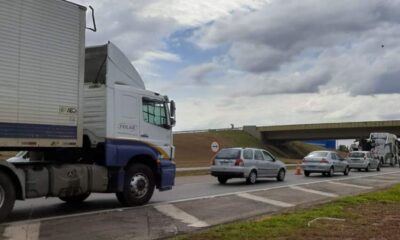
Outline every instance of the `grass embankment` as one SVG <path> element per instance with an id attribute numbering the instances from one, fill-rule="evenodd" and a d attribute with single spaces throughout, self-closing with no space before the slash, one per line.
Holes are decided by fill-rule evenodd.
<path id="1" fill-rule="evenodd" d="M 399 239 L 400 233 L 400 184 L 389 189 L 378 192 L 374 192 L 356 196 L 346 197 L 333 202 L 310 209 L 298 210 L 290 213 L 286 213 L 279 215 L 263 217 L 258 220 L 254 220 L 219 226 L 212 228 L 207 231 L 179 237 L 180 240 L 189 239 L 199 240 L 214 239 L 224 239 L 228 240 L 241 239 L 343 239 Z M 308 223 L 314 219 L 327 217 L 342 219 L 343 221 L 324 219 L 315 220 L 309 228 Z"/>
<path id="2" fill-rule="evenodd" d="M 177 167 L 200 167 L 209 166 L 214 155 L 210 148 L 210 146 L 213 141 L 218 141 L 220 148 L 233 147 L 245 147 L 262 148 L 267 150 L 282 160 L 287 163 L 294 163 L 311 151 L 320 150 L 323 148 L 313 145 L 307 144 L 297 141 L 288 142 L 279 146 L 269 145 L 265 145 L 260 141 L 258 139 L 243 131 L 231 130 L 225 131 L 211 131 L 203 133 L 196 133 L 174 134 L 174 144 L 176 148 L 176 159 Z"/>
<path id="3" fill-rule="evenodd" d="M 0 152 L 0 160 L 5 160 L 16 155 L 17 152 Z"/>

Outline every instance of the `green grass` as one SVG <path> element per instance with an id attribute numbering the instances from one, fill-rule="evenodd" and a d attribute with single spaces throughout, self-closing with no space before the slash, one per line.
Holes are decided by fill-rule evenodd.
<path id="1" fill-rule="evenodd" d="M 227 130 L 225 131 L 209 131 L 208 134 L 209 134 L 213 137 L 219 138 L 223 138 L 230 142 L 233 146 L 242 147 L 264 148 L 263 144 L 256 138 L 243 131 L 231 130 Z"/>
<path id="2" fill-rule="evenodd" d="M 300 210 L 290 213 L 285 213 L 280 215 L 264 217 L 260 220 L 247 221 L 214 227 L 204 232 L 179 237 L 177 238 L 182 240 L 189 239 L 224 239 L 228 240 L 243 239 L 267 239 L 279 237 L 287 237 L 292 235 L 298 230 L 304 229 L 309 221 L 319 217 L 331 217 L 340 218 L 349 217 L 350 213 L 346 213 L 345 208 L 357 206 L 361 204 L 382 203 L 393 203 L 400 204 L 400 184 L 389 189 L 378 192 L 373 192 L 357 196 L 344 197 L 334 202 L 330 203 L 310 209 Z"/>

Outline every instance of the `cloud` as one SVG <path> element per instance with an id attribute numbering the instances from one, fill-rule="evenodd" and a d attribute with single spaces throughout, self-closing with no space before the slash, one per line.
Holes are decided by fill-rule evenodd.
<path id="1" fill-rule="evenodd" d="M 206 80 L 207 76 L 213 72 L 215 72 L 220 67 L 214 63 L 206 63 L 198 65 L 192 66 L 186 68 L 181 71 L 181 74 L 189 78 L 195 82 L 193 83 L 200 84 L 207 84 Z"/>
<path id="2" fill-rule="evenodd" d="M 204 0 L 200 1 L 196 0 L 164 0 L 160 1 L 157 1 L 147 5 L 140 14 L 145 17 L 156 17 L 172 18 L 182 26 L 191 27 L 201 26 L 224 16 L 229 16 L 232 11 L 245 10 L 258 9 L 265 4 L 268 0 L 228 0 L 230 1 L 222 0 Z"/>
<path id="3" fill-rule="evenodd" d="M 400 36 L 400 15 L 396 13 L 400 8 L 400 1 L 376 1 L 372 0 L 338 1 L 327 3 L 323 1 L 309 0 L 300 1 L 290 0 L 274 1 L 258 10 L 245 12 L 241 11 L 235 12 L 199 29 L 194 35 L 194 39 L 200 47 L 213 47 L 228 43 L 231 46 L 226 56 L 231 60 L 232 68 L 236 68 L 248 73 L 247 79 L 265 94 L 319 92 L 317 91 L 344 91 L 354 95 L 395 93 L 400 91 L 400 85 L 396 79 L 398 66 L 394 66 L 400 55 L 400 44 L 398 40 Z"/>

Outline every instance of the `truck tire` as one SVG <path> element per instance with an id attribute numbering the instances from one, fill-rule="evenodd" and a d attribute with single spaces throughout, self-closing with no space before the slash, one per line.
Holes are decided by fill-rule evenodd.
<path id="1" fill-rule="evenodd" d="M 72 204 L 77 204 L 81 203 L 87 199 L 89 197 L 90 193 L 91 192 L 88 192 L 80 195 L 72 196 L 63 197 L 59 197 L 59 199 L 67 203 Z"/>
<path id="2" fill-rule="evenodd" d="M 136 206 L 145 204 L 149 201 L 153 194 L 155 186 L 155 178 L 153 173 L 151 169 L 147 166 L 143 164 L 132 164 L 127 170 L 125 174 L 124 191 L 116 193 L 116 197 L 123 206 Z"/>
<path id="3" fill-rule="evenodd" d="M 2 221 L 9 215 L 13 208 L 16 198 L 16 194 L 15 187 L 10 177 L 3 172 L 0 172 L 0 221 Z"/>

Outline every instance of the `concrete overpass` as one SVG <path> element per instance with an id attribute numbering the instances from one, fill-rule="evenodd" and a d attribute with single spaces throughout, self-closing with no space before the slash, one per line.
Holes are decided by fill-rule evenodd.
<path id="1" fill-rule="evenodd" d="M 391 121 L 377 121 L 355 122 L 331 123 L 309 124 L 289 125 L 267 126 L 244 126 L 243 129 L 252 135 L 266 142 L 271 141 L 302 140 L 333 139 L 342 139 L 367 138 L 371 132 L 388 132 L 400 136 L 400 120 L 395 120 Z"/>

